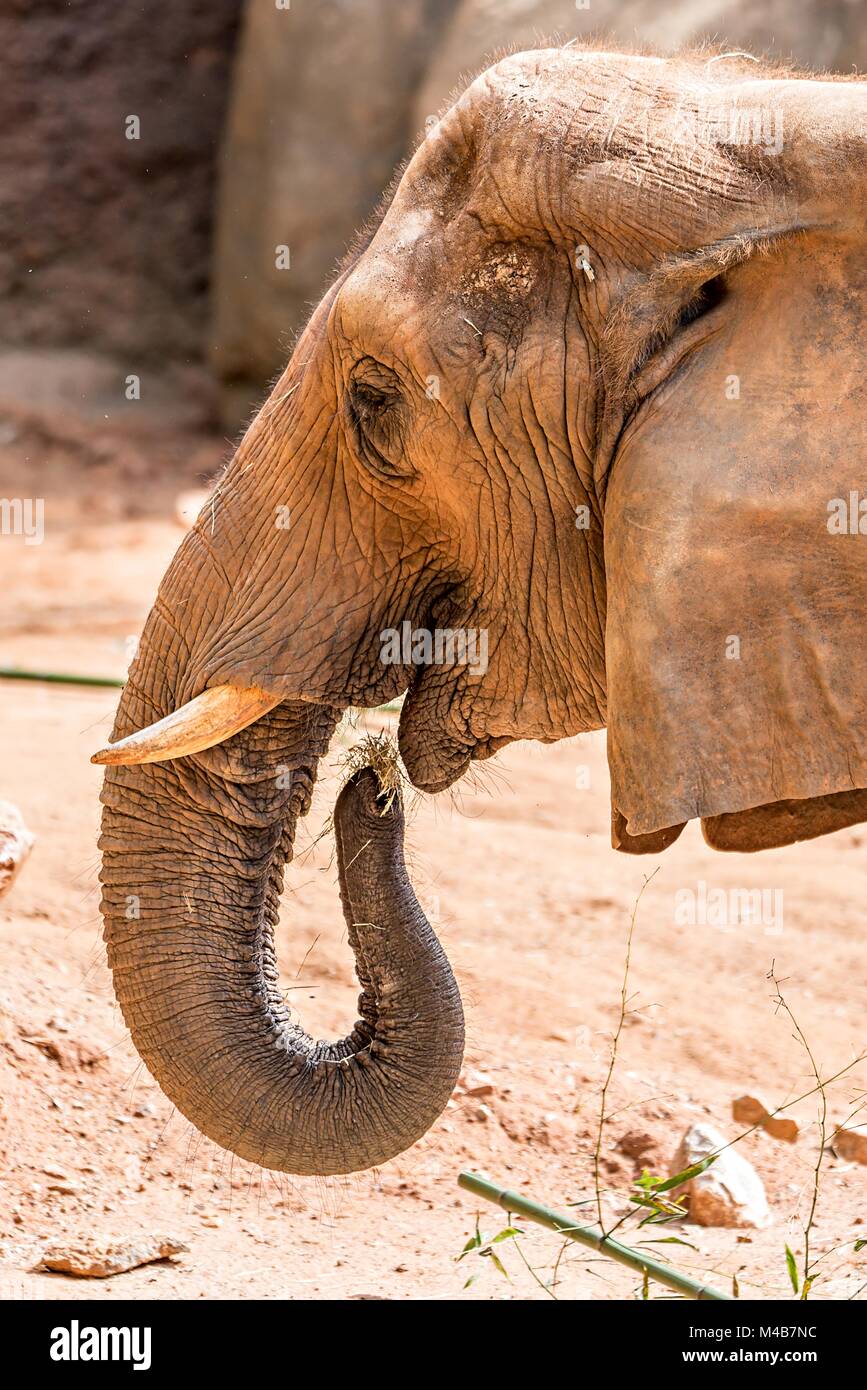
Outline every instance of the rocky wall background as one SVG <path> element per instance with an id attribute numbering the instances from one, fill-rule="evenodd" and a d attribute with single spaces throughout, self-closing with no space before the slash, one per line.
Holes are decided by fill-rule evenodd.
<path id="1" fill-rule="evenodd" d="M 6 71 L 0 94 L 0 371 L 21 392 L 43 356 L 43 382 L 87 380 L 82 354 L 118 363 L 209 372 L 214 383 L 213 409 L 235 431 L 287 357 L 292 341 L 348 244 L 424 127 L 458 85 L 505 47 L 527 47 L 552 37 L 654 47 L 664 53 L 705 39 L 764 52 L 819 69 L 849 71 L 867 64 L 866 0 L 620 0 L 336 0 L 166 0 L 118 4 L 116 0 L 71 0 L 62 6 L 5 0 L 0 9 L 0 42 Z M 130 115 L 140 120 L 139 138 L 128 138 Z"/>

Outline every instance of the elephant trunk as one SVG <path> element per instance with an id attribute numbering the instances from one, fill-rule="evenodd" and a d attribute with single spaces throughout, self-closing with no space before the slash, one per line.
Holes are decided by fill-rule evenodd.
<path id="1" fill-rule="evenodd" d="M 220 1145 L 262 1166 L 298 1174 L 342 1174 L 384 1163 L 420 1138 L 444 1109 L 458 1075 L 464 1046 L 461 999 L 447 960 L 414 895 L 403 858 L 403 813 L 399 800 L 384 801 L 375 774 L 367 767 L 353 776 L 338 796 L 334 816 L 342 903 L 361 987 L 360 1018 L 347 1036 L 336 1042 L 315 1042 L 292 1020 L 279 988 L 273 941 L 284 864 L 291 856 L 296 821 L 309 807 L 318 759 L 325 751 L 339 712 L 324 705 L 283 704 L 221 746 L 167 763 L 108 767 L 103 792 L 102 873 L 105 934 L 114 987 L 135 1046 L 168 1097 L 195 1126 Z M 127 686 L 119 725 L 135 725 L 134 692 Z M 139 728 L 147 705 L 140 699 Z"/>

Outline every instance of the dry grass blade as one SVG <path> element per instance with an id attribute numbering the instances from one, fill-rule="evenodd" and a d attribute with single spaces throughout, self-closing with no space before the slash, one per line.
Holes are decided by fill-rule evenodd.
<path id="1" fill-rule="evenodd" d="M 368 767 L 373 770 L 377 778 L 381 796 L 386 800 L 381 813 L 386 813 L 400 795 L 402 786 L 408 783 L 396 744 L 389 734 L 384 732 L 368 735 L 348 750 L 341 761 L 341 775 L 344 783 L 358 772 Z"/>

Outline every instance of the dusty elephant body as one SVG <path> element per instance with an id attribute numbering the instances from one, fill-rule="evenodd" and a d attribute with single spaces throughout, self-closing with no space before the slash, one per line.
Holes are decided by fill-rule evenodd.
<path id="1" fill-rule="evenodd" d="M 218 1142 L 274 1167 L 328 1173 L 379 1161 L 406 1146 L 444 1103 L 457 1029 L 449 972 L 432 948 L 400 955 L 414 928 L 400 913 L 378 945 L 401 988 L 389 1065 L 412 1082 L 384 1092 L 374 1068 L 356 1067 L 351 1088 L 314 1075 L 320 1062 L 337 1077 L 346 1056 L 300 1039 L 276 994 L 270 938 L 284 858 L 340 710 L 407 694 L 398 731 L 405 766 L 417 787 L 437 792 L 514 738 L 550 740 L 608 726 L 615 845 L 630 852 L 659 852 L 695 817 L 719 847 L 754 849 L 826 832 L 867 815 L 867 709 L 861 624 L 867 607 L 866 527 L 834 531 L 829 508 L 855 491 L 864 443 L 864 84 L 764 78 L 730 60 L 675 62 L 572 50 L 518 54 L 485 73 L 427 135 L 382 215 L 327 294 L 161 587 L 120 705 L 103 796 L 103 907 L 110 958 L 131 1033 L 175 1104 Z M 365 1148 L 352 1137 L 360 1116 L 369 1126 Z M 142 910 L 130 923 L 123 906 L 134 893 Z"/>

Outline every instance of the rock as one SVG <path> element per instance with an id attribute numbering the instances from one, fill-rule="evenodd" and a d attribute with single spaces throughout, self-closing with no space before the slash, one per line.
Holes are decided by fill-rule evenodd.
<path id="1" fill-rule="evenodd" d="M 737 1098 L 732 1102 L 732 1116 L 736 1122 L 749 1125 L 761 1125 L 768 1114 L 767 1108 L 763 1102 L 754 1097 L 745 1095 Z"/>
<path id="2" fill-rule="evenodd" d="M 0 413 L 5 417 L 15 414 L 23 431 L 29 427 L 42 433 L 55 434 L 76 445 L 90 465 L 109 464 L 116 469 L 118 461 L 110 440 L 100 437 L 101 430 L 121 426 L 129 442 L 124 445 L 123 475 L 144 481 L 152 474 L 153 460 L 134 446 L 131 436 L 143 436 L 155 430 L 184 431 L 206 428 L 213 418 L 214 400 L 213 385 L 197 365 L 149 366 L 144 377 L 144 395 L 128 399 L 123 388 L 125 379 L 116 359 L 105 354 L 67 347 L 14 348 L 2 346 L 0 350 Z M 118 518 L 117 500 L 90 497 L 86 504 L 104 518 Z"/>
<path id="3" fill-rule="evenodd" d="M 456 1083 L 453 1096 L 459 1100 L 466 1096 L 477 1100 L 488 1099 L 495 1095 L 496 1087 L 491 1076 L 484 1072 L 470 1068 L 461 1072 Z"/>
<path id="4" fill-rule="evenodd" d="M 471 1070 L 467 1073 L 464 1085 L 465 1094 L 480 1099 L 493 1096 L 496 1088 L 492 1078 L 484 1072 Z"/>
<path id="5" fill-rule="evenodd" d="M 787 1142 L 794 1142 L 798 1139 L 799 1128 L 795 1120 L 788 1118 L 771 1115 L 763 1101 L 753 1096 L 741 1096 L 732 1101 L 732 1114 L 735 1121 L 752 1126 L 760 1126 L 772 1137 Z"/>
<path id="6" fill-rule="evenodd" d="M 672 1177 L 720 1150 L 715 1162 L 704 1172 L 673 1190 L 671 1194 L 685 1201 L 691 1222 L 704 1226 L 764 1228 L 772 1219 L 762 1182 L 752 1165 L 731 1147 L 724 1147 L 728 1142 L 724 1136 L 703 1122 L 695 1122 L 687 1131 L 680 1143 L 670 1169 Z"/>
<path id="7" fill-rule="evenodd" d="M 842 1127 L 834 1134 L 833 1145 L 837 1153 L 841 1158 L 867 1165 L 867 1125 Z"/>
<path id="8" fill-rule="evenodd" d="M 0 124 L 5 136 L 0 156 L 0 184 L 3 190 L 3 341 L 10 344 L 51 347 L 75 343 L 116 357 L 116 398 L 123 400 L 124 375 L 168 360 L 183 361 L 204 351 L 209 288 L 207 276 L 218 149 L 234 52 L 240 0 L 200 0 L 165 11 L 161 23 L 149 6 L 55 6 L 40 16 L 32 5 L 0 7 L 0 44 L 3 52 L 16 52 L 0 91 Z M 61 77 L 33 98 L 49 52 L 71 58 L 88 90 L 71 120 L 69 82 Z M 129 115 L 140 116 L 140 139 L 126 139 Z"/>
<path id="9" fill-rule="evenodd" d="M 790 1118 L 780 1117 L 773 1117 L 769 1115 L 763 1123 L 764 1130 L 773 1137 L 786 1142 L 793 1143 L 797 1140 L 799 1133 L 799 1128 L 796 1121 Z"/>
<path id="10" fill-rule="evenodd" d="M 39 1261 L 33 1268 L 35 1272 L 46 1271 L 70 1274 L 81 1278 L 105 1278 L 188 1251 L 189 1247 L 181 1241 L 169 1238 L 152 1238 L 143 1236 L 128 1240 L 121 1239 L 102 1244 L 96 1242 L 73 1247 L 54 1247 L 44 1250 Z"/>
<path id="11" fill-rule="evenodd" d="M 0 896 L 8 892 L 34 844 L 34 838 L 28 830 L 18 809 L 10 802 L 0 800 Z"/>
<path id="12" fill-rule="evenodd" d="M 232 429 L 262 395 L 264 383 L 285 365 L 287 340 L 306 320 L 358 226 L 372 213 L 415 132 L 409 129 L 410 105 L 441 27 L 442 0 L 368 0 L 362 5 L 325 0 L 281 10 L 270 0 L 248 0 L 235 69 L 223 151 L 213 273 L 215 321 L 211 339 L 213 364 L 224 384 L 223 411 Z"/>

